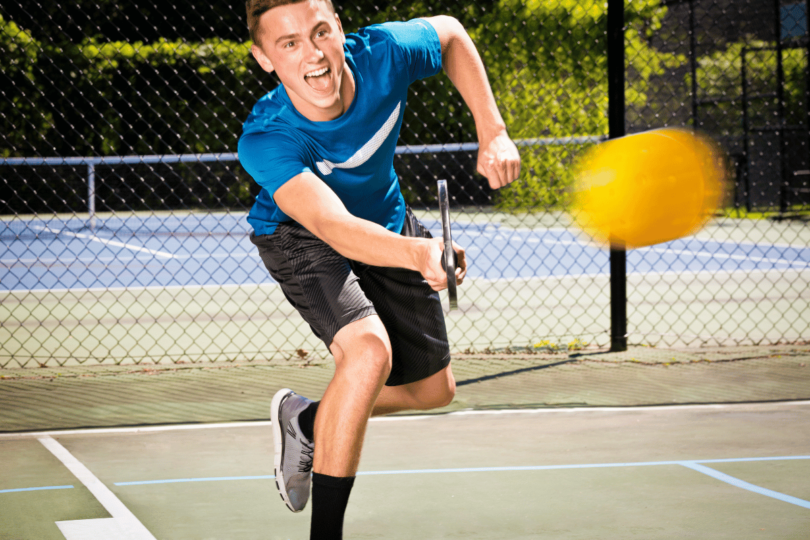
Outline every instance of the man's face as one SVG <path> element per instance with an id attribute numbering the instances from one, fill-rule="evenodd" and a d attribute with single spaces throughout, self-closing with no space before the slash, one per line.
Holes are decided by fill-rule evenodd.
<path id="1" fill-rule="evenodd" d="M 330 120 L 338 117 L 346 110 L 353 96 L 353 85 L 346 85 L 344 78 L 345 58 L 343 46 L 345 39 L 339 19 L 329 8 L 326 3 L 316 0 L 309 0 L 299 3 L 275 7 L 263 14 L 260 20 L 261 36 L 261 47 L 254 45 L 251 52 L 267 72 L 275 71 L 288 93 L 293 104 L 300 113 L 311 120 L 318 121 Z"/>

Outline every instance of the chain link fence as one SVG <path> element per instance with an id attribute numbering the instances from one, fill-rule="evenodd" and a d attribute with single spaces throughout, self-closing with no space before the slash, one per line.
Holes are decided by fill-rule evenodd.
<path id="1" fill-rule="evenodd" d="M 0 14 L 0 368 L 102 364 L 317 360 L 328 354 L 273 283 L 250 242 L 246 216 L 258 189 L 234 155 L 242 124 L 256 100 L 279 83 L 251 59 L 242 3 L 78 1 L 5 4 Z M 465 25 L 484 59 L 498 104 L 524 159 L 521 179 L 496 193 L 475 172 L 477 140 L 471 116 L 444 73 L 411 86 L 395 163 L 405 199 L 434 234 L 440 234 L 434 185 L 437 179 L 449 180 L 456 242 L 466 246 L 472 262 L 468 280 L 460 291 L 460 311 L 448 313 L 448 328 L 455 353 L 543 353 L 605 347 L 610 344 L 609 256 L 575 228 L 566 212 L 575 159 L 582 150 L 608 137 L 607 4 L 585 0 L 484 0 L 474 3 L 345 1 L 335 4 L 347 33 L 377 22 L 451 13 Z M 625 5 L 626 125 L 628 134 L 664 126 L 693 126 L 715 137 L 727 151 L 731 182 L 724 209 L 697 236 L 627 253 L 628 340 L 631 345 L 674 347 L 798 344 L 810 337 L 810 137 L 807 4 L 775 0 L 628 0 Z"/>

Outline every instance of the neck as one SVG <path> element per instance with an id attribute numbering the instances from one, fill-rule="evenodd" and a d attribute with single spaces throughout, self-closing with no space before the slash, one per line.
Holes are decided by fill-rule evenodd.
<path id="1" fill-rule="evenodd" d="M 350 107 L 355 95 L 356 85 L 354 77 L 347 63 L 344 65 L 343 76 L 341 81 L 340 96 L 340 110 L 336 112 L 335 116 L 329 119 L 333 120 L 344 114 Z"/>

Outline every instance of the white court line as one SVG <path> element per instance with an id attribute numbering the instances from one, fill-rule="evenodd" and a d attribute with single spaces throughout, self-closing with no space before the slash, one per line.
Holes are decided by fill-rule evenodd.
<path id="1" fill-rule="evenodd" d="M 680 250 L 665 248 L 646 247 L 638 249 L 638 251 L 651 251 L 663 253 L 670 253 L 678 255 L 690 255 L 714 258 L 739 260 L 757 262 L 769 262 L 775 264 L 787 264 L 792 266 L 797 265 L 797 266 L 810 267 L 810 263 L 803 261 L 792 261 L 787 259 L 781 258 L 752 257 L 744 255 L 736 255 L 720 253 L 714 253 L 702 251 Z"/>
<path id="2" fill-rule="evenodd" d="M 751 256 L 688 250 L 680 250 L 668 248 L 645 247 L 630 251 L 654 252 L 663 253 L 669 253 L 679 255 L 691 255 L 695 256 L 722 259 L 730 259 L 757 262 L 768 262 L 774 264 L 783 264 L 791 266 L 810 267 L 810 263 L 803 261 L 792 261 L 787 259 L 781 258 L 750 257 Z M 545 244 L 570 245 L 580 245 L 584 247 L 589 247 L 589 245 L 574 241 L 566 241 L 542 239 L 541 242 Z"/>
<path id="3" fill-rule="evenodd" d="M 144 286 L 120 287 L 91 287 L 32 289 L 10 289 L 0 290 L 0 296 L 16 294 L 24 295 L 32 293 L 87 293 L 126 292 L 176 290 L 206 290 L 229 289 L 245 287 L 278 287 L 278 283 L 272 282 L 259 283 L 188 285 Z M 781 269 L 723 270 L 676 271 L 654 272 L 641 271 L 637 272 L 628 272 L 627 276 L 659 277 L 674 276 L 689 276 L 693 277 L 708 276 L 733 276 L 738 274 L 746 276 L 774 273 L 781 277 L 787 272 L 793 272 L 799 274 L 807 273 L 810 268 L 786 268 Z M 591 274 L 581 273 L 575 274 L 498 278 L 466 277 L 464 283 L 518 283 L 534 281 L 558 281 L 575 280 L 585 278 L 610 278 L 610 273 L 597 273 Z"/>
<path id="4" fill-rule="evenodd" d="M 90 519 L 66 521 L 58 521 L 55 523 L 64 536 L 66 540 L 106 540 L 128 538 L 132 538 L 122 528 L 118 520 L 114 518 L 98 518 L 94 519 Z"/>
<path id="5" fill-rule="evenodd" d="M 26 264 L 37 264 L 35 263 L 47 264 L 60 263 L 66 266 L 70 264 L 82 263 L 117 262 L 122 262 L 143 260 L 137 256 L 116 257 L 78 257 L 67 263 L 63 262 L 63 259 L 58 257 L 52 258 L 1 259 L 0 264 L 7 264 L 9 265 L 21 263 Z M 249 258 L 261 259 L 258 252 L 216 253 L 208 253 L 185 255 L 172 255 L 172 258 L 179 260 L 196 259 L 213 259 L 232 258 L 236 259 Z"/>
<path id="6" fill-rule="evenodd" d="M 46 231 L 56 235 L 64 234 L 78 238 L 85 239 L 108 245 L 116 246 L 136 251 L 145 252 L 155 255 L 168 258 L 176 258 L 173 254 L 168 253 L 137 246 L 135 246 L 116 241 L 103 239 L 96 236 L 87 235 L 80 233 L 76 233 L 68 231 L 54 231 L 48 227 L 32 226 L 30 227 L 37 229 Z"/>
<path id="7" fill-rule="evenodd" d="M 774 264 L 783 264 L 791 266 L 810 267 L 810 262 L 800 261 L 793 261 L 782 258 L 754 257 L 743 255 L 686 250 L 679 250 L 667 248 L 644 247 L 636 251 L 667 253 L 678 255 L 689 255 L 712 258 L 757 262 L 766 262 Z M 142 248 L 138 248 L 120 243 L 114 244 L 151 253 L 163 254 L 178 260 L 200 259 L 241 258 L 260 258 L 257 252 L 215 253 L 190 254 L 186 255 L 171 255 Z M 554 240 L 531 237 L 523 239 L 511 236 L 508 241 L 527 243 L 541 243 L 553 245 L 577 245 L 585 248 L 592 247 L 588 244 L 575 241 Z M 140 260 L 136 257 L 79 257 L 66 264 L 126 261 Z M 31 259 L 0 259 L 0 264 L 47 264 L 61 262 L 60 258 L 35 258 Z M 478 246 L 470 246 L 467 251 L 480 251 L 485 248 Z M 103 243 L 104 239 L 93 239 Z M 78 234 L 65 232 L 64 234 Z"/>
<path id="8" fill-rule="evenodd" d="M 65 288 L 33 289 L 22 289 L 0 290 L 0 296 L 13 294 L 46 293 L 92 293 L 123 292 L 160 291 L 181 290 L 185 291 L 192 290 L 215 290 L 238 289 L 244 287 L 278 287 L 278 284 L 274 282 L 266 282 L 263 283 L 223 284 L 189 285 L 167 285 L 163 286 L 159 285 L 123 287 L 99 287 Z"/>
<path id="9" fill-rule="evenodd" d="M 65 466 L 95 497 L 116 521 L 126 535 L 128 540 L 157 540 L 125 505 L 83 464 L 58 442 L 49 436 L 44 436 L 37 438 L 50 452 L 62 462 Z"/>
<path id="10" fill-rule="evenodd" d="M 798 250 L 808 249 L 808 245 L 798 245 L 794 244 L 777 242 L 764 244 L 751 241 L 739 240 L 741 241 L 727 240 L 719 240 L 712 238 L 703 236 L 701 232 L 689 238 L 693 238 L 696 240 L 704 242 L 713 242 L 723 244 L 730 244 L 742 246 L 760 247 L 766 245 L 770 247 L 783 248 L 790 248 Z"/>
<path id="11" fill-rule="evenodd" d="M 524 415 L 547 415 L 589 413 L 658 412 L 678 412 L 686 410 L 721 410 L 781 408 L 810 407 L 810 400 L 795 401 L 766 403 L 695 404 L 689 405 L 661 405 L 618 407 L 580 407 L 528 409 L 464 410 L 433 414 L 397 415 L 370 418 L 370 422 L 394 422 L 435 419 L 450 416 Z M 0 439 L 24 439 L 71 435 L 136 434 L 158 432 L 242 428 L 247 427 L 270 428 L 271 421 L 243 421 L 199 424 L 189 424 L 112 428 L 95 428 L 15 433 L 0 433 Z"/>
<path id="12" fill-rule="evenodd" d="M 707 276 L 731 276 L 739 274 L 747 275 L 775 273 L 781 276 L 788 272 L 800 274 L 806 273 L 810 268 L 793 268 L 775 269 L 730 270 L 670 270 L 662 272 L 655 272 L 641 271 L 627 272 L 627 276 L 659 277 L 674 276 L 690 276 L 694 277 Z M 534 280 L 555 281 L 575 280 L 585 278 L 610 278 L 610 273 L 582 273 L 578 274 L 569 274 L 553 276 L 538 276 L 499 278 L 491 278 L 469 277 L 465 278 L 465 283 L 470 282 L 495 283 L 502 282 L 512 283 L 533 281 Z"/>
<path id="13" fill-rule="evenodd" d="M 801 499 L 752 484 L 705 466 L 695 461 L 681 462 L 681 465 L 729 484 L 752 492 L 802 507 L 810 509 L 810 501 Z"/>

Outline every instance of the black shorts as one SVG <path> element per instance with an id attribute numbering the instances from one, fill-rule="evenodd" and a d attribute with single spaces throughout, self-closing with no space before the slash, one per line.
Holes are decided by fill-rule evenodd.
<path id="1" fill-rule="evenodd" d="M 303 317 L 315 333 L 328 347 L 339 330 L 350 323 L 374 314 L 379 316 L 388 332 L 393 354 L 393 366 L 386 385 L 394 386 L 422 380 L 444 369 L 450 362 L 449 346 L 443 312 L 438 293 L 432 290 L 420 273 L 406 269 L 377 267 L 346 259 L 324 242 L 295 222 L 281 223 L 271 235 L 251 236 L 251 240 L 258 248 L 260 256 L 271 275 L 280 285 L 287 299 Z M 412 237 L 433 237 L 408 208 L 401 235 Z"/>

